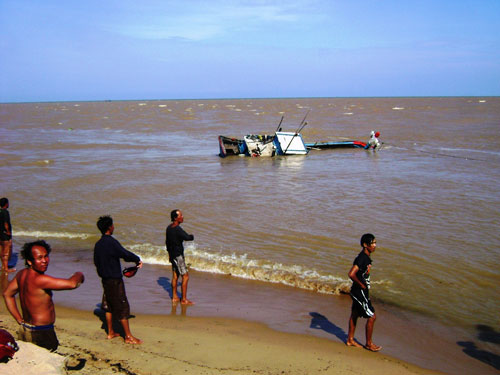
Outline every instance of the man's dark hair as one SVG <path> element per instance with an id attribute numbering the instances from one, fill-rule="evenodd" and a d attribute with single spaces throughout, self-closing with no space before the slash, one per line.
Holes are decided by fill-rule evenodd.
<path id="1" fill-rule="evenodd" d="M 97 222 L 97 226 L 101 233 L 104 235 L 113 224 L 113 220 L 111 216 L 107 215 L 99 217 L 99 218 Z"/>
<path id="2" fill-rule="evenodd" d="M 45 248 L 47 252 L 47 254 L 50 254 L 51 250 L 50 246 L 46 241 L 42 240 L 37 240 L 37 241 L 26 243 L 23 246 L 21 251 L 21 255 L 25 261 L 25 265 L 29 267 L 28 260 L 34 263 L 34 258 L 32 252 L 32 248 L 35 246 L 39 246 Z"/>
<path id="3" fill-rule="evenodd" d="M 365 233 L 361 238 L 360 243 L 362 247 L 364 247 L 363 245 L 365 244 L 370 245 L 373 241 L 375 238 L 375 236 L 374 235 L 370 233 Z"/>
<path id="4" fill-rule="evenodd" d="M 171 217 L 171 221 L 173 222 L 178 216 L 179 209 L 176 209 L 172 210 L 170 215 Z"/>
<path id="5" fill-rule="evenodd" d="M 6 206 L 9 202 L 7 198 L 5 197 L 4 197 L 0 199 L 0 207 L 2 207 Z"/>

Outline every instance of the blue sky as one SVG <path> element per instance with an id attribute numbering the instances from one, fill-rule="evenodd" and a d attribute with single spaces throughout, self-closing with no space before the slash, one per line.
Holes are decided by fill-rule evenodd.
<path id="1" fill-rule="evenodd" d="M 0 0 L 0 102 L 43 101 L 221 98 L 390 96 L 433 96 L 500 95 L 500 0 L 453 1 L 443 0 L 358 0 L 301 0 L 291 1 L 197 0 L 193 1 L 147 0 L 85 0 Z"/>

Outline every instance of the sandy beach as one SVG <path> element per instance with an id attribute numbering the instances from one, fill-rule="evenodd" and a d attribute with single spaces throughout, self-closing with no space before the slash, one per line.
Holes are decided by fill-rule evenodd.
<path id="1" fill-rule="evenodd" d="M 69 367 L 68 374 L 236 374 L 432 374 L 436 373 L 457 374 L 496 374 L 494 350 L 480 351 L 485 343 L 468 354 L 460 344 L 466 338 L 455 331 L 380 304 L 376 305 L 378 317 L 373 340 L 384 348 L 378 353 L 345 346 L 346 332 L 351 303 L 348 295 L 333 297 L 281 286 L 205 273 L 191 272 L 190 285 L 190 298 L 197 302 L 194 306 L 171 305 L 165 267 L 146 264 L 136 276 L 125 280 L 132 313 L 130 321 L 132 333 L 145 342 L 139 346 L 124 344 L 122 337 L 107 341 L 103 314 L 99 307 L 102 290 L 98 278 L 88 265 L 80 263 L 87 277 L 85 283 L 77 290 L 54 292 L 57 312 L 56 329 L 60 344 L 57 352 Z M 18 374 L 27 367 L 52 369 L 43 374 L 64 374 L 62 367 L 54 371 L 53 359 L 45 349 L 26 353 L 23 346 L 16 356 L 16 360 L 0 367 L 0 374 Z M 58 277 L 67 277 L 73 264 L 65 264 L 55 251 L 52 258 L 51 272 Z M 0 328 L 6 329 L 16 337 L 17 324 L 1 302 L 0 307 Z M 364 343 L 364 321 L 360 321 L 355 336 L 360 343 Z"/>
<path id="2" fill-rule="evenodd" d="M 60 373 L 78 374 L 184 374 L 316 374 L 437 374 L 380 353 L 372 353 L 362 349 L 356 349 L 324 339 L 305 335 L 277 332 L 261 324 L 229 319 L 176 316 L 138 315 L 131 319 L 132 331 L 145 342 L 141 345 L 129 345 L 124 343 L 122 337 L 107 341 L 100 314 L 65 308 L 57 306 L 57 333 L 61 344 L 57 352 L 66 358 L 66 371 L 61 368 Z M 53 360 L 47 350 L 36 351 L 25 366 L 39 367 Z M 0 326 L 12 332 L 18 328 L 3 306 L 0 315 Z M 0 364 L 0 373 L 5 374 L 20 374 L 14 360 L 6 364 Z M 24 352 L 23 346 L 16 356 Z"/>

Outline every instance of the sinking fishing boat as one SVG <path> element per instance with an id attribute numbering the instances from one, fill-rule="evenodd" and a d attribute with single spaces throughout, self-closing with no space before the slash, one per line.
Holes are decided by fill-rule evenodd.
<path id="1" fill-rule="evenodd" d="M 300 132 L 307 124 L 305 120 L 309 110 L 306 115 L 295 132 L 285 132 L 281 131 L 281 125 L 284 117 L 283 115 L 274 135 L 247 135 L 242 139 L 228 137 L 219 135 L 219 156 L 223 158 L 230 155 L 261 156 L 271 157 L 277 155 L 304 155 L 308 154 L 309 150 L 316 150 L 342 148 L 354 148 L 375 149 L 379 148 L 380 144 L 377 138 L 381 133 L 372 131 L 370 139 L 367 143 L 359 141 L 329 141 L 323 142 L 305 143 Z"/>
<path id="2" fill-rule="evenodd" d="M 254 135 L 256 134 L 247 135 L 242 139 L 227 137 L 222 135 L 218 137 L 219 141 L 219 156 L 223 158 L 227 156 L 234 155 L 258 157 L 271 157 L 277 155 L 306 155 L 308 150 L 302 138 L 301 134 L 290 132 L 277 132 L 273 135 Z"/>

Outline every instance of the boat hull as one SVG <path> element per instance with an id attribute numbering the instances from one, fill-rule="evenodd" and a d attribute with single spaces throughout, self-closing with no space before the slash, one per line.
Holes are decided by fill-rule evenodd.
<path id="1" fill-rule="evenodd" d="M 308 150 L 309 149 L 326 149 L 349 148 L 366 148 L 367 144 L 363 142 L 359 141 L 337 141 L 333 142 L 323 142 L 307 143 L 305 144 Z"/>
<path id="2" fill-rule="evenodd" d="M 222 135 L 218 137 L 219 143 L 219 156 L 223 158 L 227 156 L 234 155 L 244 155 L 248 154 L 248 150 L 245 141 L 241 139 L 234 138 L 223 136 Z"/>

